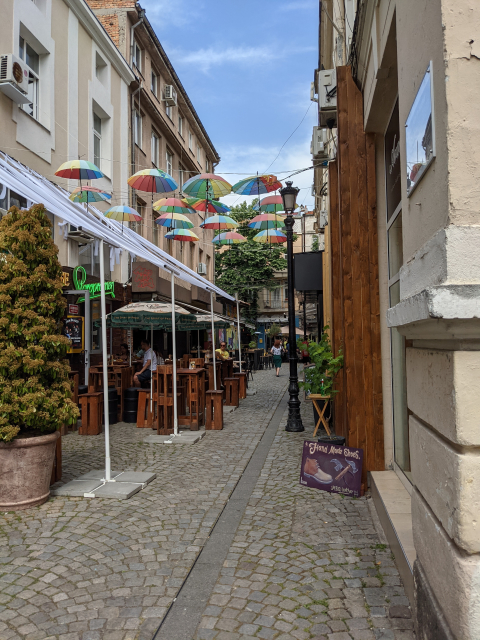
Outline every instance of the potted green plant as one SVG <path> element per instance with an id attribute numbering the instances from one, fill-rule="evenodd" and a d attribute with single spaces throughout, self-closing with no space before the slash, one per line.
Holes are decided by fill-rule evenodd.
<path id="1" fill-rule="evenodd" d="M 309 341 L 306 346 L 311 361 L 311 365 L 304 368 L 304 381 L 299 382 L 299 386 L 305 390 L 308 398 L 316 401 L 313 405 L 315 424 L 318 423 L 319 417 L 315 404 L 322 410 L 325 402 L 330 402 L 330 412 L 333 405 L 334 395 L 339 392 L 334 388 L 336 376 L 343 366 L 344 358 L 341 348 L 337 356 L 333 354 L 330 338 L 327 332 L 329 327 L 327 325 L 323 330 L 321 337 L 319 341 Z M 305 350 L 305 345 L 303 338 L 299 338 L 297 342 L 298 348 Z"/>
<path id="2" fill-rule="evenodd" d="M 61 277 L 62 271 L 51 234 L 51 224 L 46 215 L 43 205 L 37 205 L 28 210 L 11 209 L 0 221 L 0 464 L 2 478 L 0 496 L 0 510 L 24 509 L 44 503 L 49 498 L 49 487 L 56 444 L 61 426 L 73 423 L 79 414 L 78 409 L 71 399 L 71 384 L 68 378 L 70 368 L 65 356 L 70 341 L 61 334 L 61 322 L 66 304 L 63 294 Z"/>

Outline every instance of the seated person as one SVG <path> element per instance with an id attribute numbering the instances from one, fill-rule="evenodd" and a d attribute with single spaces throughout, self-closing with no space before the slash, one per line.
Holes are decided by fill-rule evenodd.
<path id="1" fill-rule="evenodd" d="M 134 375 L 134 383 L 135 387 L 141 387 L 143 383 L 150 382 L 152 375 L 152 371 L 156 371 L 157 365 L 156 353 L 151 349 L 150 344 L 147 340 L 142 340 L 141 346 L 144 353 L 143 358 L 143 365 L 141 370 Z"/>
<path id="2" fill-rule="evenodd" d="M 161 350 L 157 349 L 158 350 L 155 350 L 157 358 L 157 365 L 164 365 L 165 363 L 165 361 L 163 357 L 163 353 Z"/>
<path id="3" fill-rule="evenodd" d="M 129 362 L 130 353 L 129 351 L 128 344 L 123 342 L 120 346 L 120 354 L 119 359 L 125 362 Z"/>
<path id="4" fill-rule="evenodd" d="M 225 360 L 229 358 L 231 356 L 226 348 L 226 343 L 222 341 L 220 345 L 220 348 L 215 350 L 215 357 L 221 360 Z"/>

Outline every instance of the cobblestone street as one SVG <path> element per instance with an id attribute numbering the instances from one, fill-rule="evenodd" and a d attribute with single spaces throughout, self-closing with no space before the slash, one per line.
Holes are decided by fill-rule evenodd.
<path id="1" fill-rule="evenodd" d="M 128 501 L 54 497 L 39 508 L 0 515 L 0 640 L 151 640 L 181 588 L 273 416 L 289 382 L 285 365 L 278 380 L 272 371 L 257 372 L 252 386 L 258 395 L 248 396 L 236 411 L 226 416 L 224 431 L 210 432 L 195 446 L 164 446 L 142 443 L 149 431 L 122 424 L 112 427 L 112 469 L 156 472 L 158 478 Z M 204 593 L 195 640 L 299 639 L 358 640 L 412 640 L 413 634 L 408 603 L 390 551 L 376 532 L 369 498 L 348 499 L 298 485 L 302 439 L 312 437 L 313 419 L 310 403 L 302 404 L 306 432 L 299 434 L 285 433 L 285 412 L 258 478 L 211 593 Z M 71 433 L 63 438 L 64 482 L 103 465 L 103 436 L 84 437 Z"/>

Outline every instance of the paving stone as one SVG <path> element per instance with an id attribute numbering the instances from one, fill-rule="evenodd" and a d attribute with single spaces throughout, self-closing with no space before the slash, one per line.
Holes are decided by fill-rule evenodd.
<path id="1" fill-rule="evenodd" d="M 236 411 L 225 416 L 224 431 L 208 432 L 198 444 L 167 447 L 144 443 L 146 433 L 122 422 L 112 427 L 112 465 L 117 470 L 133 469 L 158 476 L 144 489 L 126 501 L 57 496 L 35 509 L 0 516 L 0 629 L 0 640 L 150 640 L 176 595 L 260 440 L 289 381 L 285 374 L 277 380 L 271 370 L 255 372 L 256 395 L 244 399 Z M 300 486 L 297 479 L 304 439 L 311 439 L 314 427 L 310 404 L 302 402 L 301 410 L 306 430 L 301 434 L 285 433 L 285 412 L 215 585 L 206 602 L 194 640 L 365 640 L 392 639 L 411 640 L 410 618 L 391 617 L 391 611 L 408 603 L 389 549 L 381 553 L 370 548 L 379 543 L 366 497 L 354 500 Z M 64 483 L 103 467 L 103 436 L 81 436 L 72 432 L 62 438 Z M 183 471 L 187 449 L 189 473 Z"/>

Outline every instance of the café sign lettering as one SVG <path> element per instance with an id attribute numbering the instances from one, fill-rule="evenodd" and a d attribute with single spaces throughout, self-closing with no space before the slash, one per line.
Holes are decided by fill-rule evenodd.
<path id="1" fill-rule="evenodd" d="M 87 273 L 83 266 L 77 266 L 74 270 L 72 276 L 74 286 L 76 290 L 87 290 L 90 294 L 90 299 L 100 298 L 101 294 L 101 283 L 86 283 Z M 107 281 L 104 285 L 105 294 L 115 298 L 114 289 L 114 281 Z M 77 304 L 84 302 L 85 298 L 83 296 L 77 300 Z"/>

